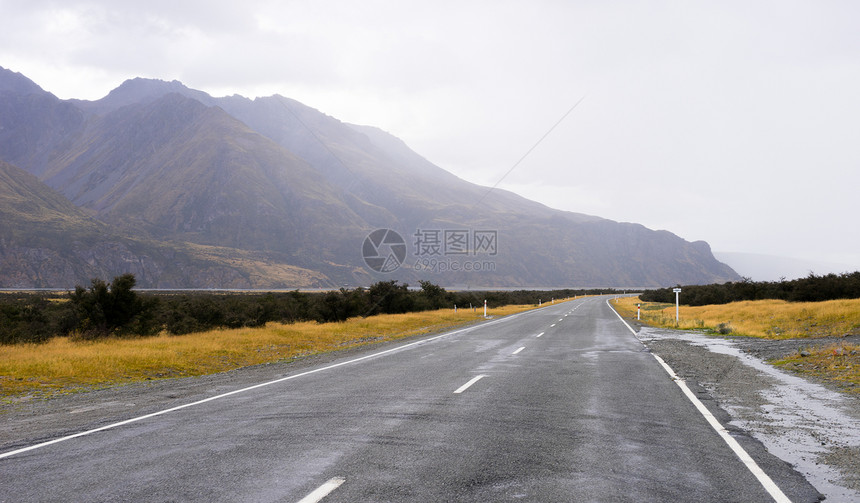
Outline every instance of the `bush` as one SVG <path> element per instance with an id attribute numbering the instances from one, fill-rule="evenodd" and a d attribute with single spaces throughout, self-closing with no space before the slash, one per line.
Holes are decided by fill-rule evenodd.
<path id="1" fill-rule="evenodd" d="M 47 341 L 51 336 L 49 323 L 45 314 L 45 302 L 43 298 L 33 301 L 17 300 L 0 306 L 0 343 L 6 344 L 23 343 L 35 343 Z"/>
<path id="2" fill-rule="evenodd" d="M 371 286 L 368 291 L 370 308 L 368 312 L 365 316 L 377 314 L 396 314 L 409 312 L 414 310 L 415 304 L 414 296 L 410 292 L 407 284 L 398 285 L 396 281 L 388 281 L 386 282 L 379 282 Z"/>
<path id="3" fill-rule="evenodd" d="M 722 284 L 684 286 L 679 301 L 687 306 L 699 306 L 713 304 L 722 304 L 739 301 L 773 299 L 794 302 L 816 302 L 840 299 L 860 298 L 860 271 L 852 273 L 832 274 L 821 276 L 810 274 L 806 277 L 789 281 L 771 282 L 755 282 L 746 277 L 741 281 Z M 642 301 L 654 302 L 675 303 L 675 297 L 671 287 L 644 292 L 641 296 Z"/>
<path id="4" fill-rule="evenodd" d="M 445 289 L 428 281 L 420 281 L 421 290 L 416 301 L 416 306 L 421 310 L 431 310 L 440 309 L 444 307 L 449 307 L 452 303 L 448 294 Z"/>
<path id="5" fill-rule="evenodd" d="M 84 339 L 94 339 L 114 335 L 151 335 L 158 332 L 160 327 L 155 321 L 155 309 L 158 301 L 154 298 L 141 299 L 132 289 L 137 281 L 132 274 L 125 274 L 115 278 L 109 287 L 103 280 L 93 279 L 88 290 L 79 285 L 69 296 L 78 318 L 75 330 L 77 336 Z"/>
<path id="6" fill-rule="evenodd" d="M 489 307 L 497 307 L 509 304 L 537 304 L 539 299 L 547 302 L 552 298 L 560 299 L 577 295 L 614 292 L 610 290 L 583 290 L 476 292 L 450 292 L 427 281 L 420 281 L 420 290 L 410 290 L 408 286 L 395 281 L 379 282 L 369 287 L 318 293 L 294 292 L 278 293 L 221 293 L 205 292 L 169 293 L 138 293 L 133 290 L 136 282 L 132 273 L 116 277 L 110 284 L 94 278 L 88 288 L 77 286 L 74 291 L 60 298 L 48 300 L 44 294 L 0 294 L 0 344 L 46 341 L 52 337 L 71 334 L 84 340 L 111 336 L 152 335 L 162 330 L 178 335 L 224 327 L 230 328 L 262 326 L 270 321 L 288 323 L 299 321 L 331 322 L 380 314 L 391 314 L 447 308 L 472 306 L 481 309 L 486 299 Z"/>

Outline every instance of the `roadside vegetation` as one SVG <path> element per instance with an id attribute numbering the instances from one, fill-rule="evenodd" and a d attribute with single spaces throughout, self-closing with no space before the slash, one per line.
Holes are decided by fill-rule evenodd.
<path id="1" fill-rule="evenodd" d="M 105 385 L 174 377 L 196 376 L 225 371 L 241 367 L 279 361 L 288 361 L 311 355 L 440 331 L 483 319 L 483 310 L 444 309 L 414 313 L 376 315 L 366 318 L 357 317 L 341 322 L 318 323 L 314 321 L 290 323 L 271 322 L 262 327 L 221 328 L 175 337 L 165 332 L 153 337 L 104 338 L 95 340 L 78 340 L 68 337 L 58 337 L 40 344 L 21 344 L 0 346 L 0 393 L 8 398 L 25 395 L 46 396 L 54 393 L 81 390 Z M 491 308 L 488 315 L 501 316 L 533 308 L 534 305 L 510 306 Z"/>
<path id="2" fill-rule="evenodd" d="M 487 292 L 450 292 L 429 282 L 421 282 L 419 290 L 392 281 L 377 283 L 368 288 L 322 292 L 219 293 L 213 292 L 136 292 L 134 275 L 126 274 L 109 283 L 95 278 L 87 288 L 79 286 L 71 293 L 0 293 L 0 394 L 5 396 L 42 395 L 109 384 L 172 377 L 201 375 L 269 362 L 293 360 L 300 357 L 438 331 L 482 320 L 485 298 L 490 316 L 499 316 L 534 308 L 542 302 L 600 292 L 581 290 Z"/>
<path id="3" fill-rule="evenodd" d="M 726 304 L 731 302 L 761 300 L 783 300 L 791 302 L 818 302 L 839 299 L 860 299 L 860 271 L 851 273 L 818 275 L 810 273 L 807 277 L 788 281 L 768 282 L 756 282 L 746 278 L 739 282 L 728 282 L 724 284 L 698 285 L 683 286 L 681 301 L 686 306 L 700 306 L 716 304 Z M 648 291 L 642 294 L 641 299 L 647 302 L 657 302 L 674 303 L 675 299 L 672 287 Z"/>
<path id="4" fill-rule="evenodd" d="M 680 306 L 678 322 L 675 318 L 675 303 L 643 302 L 644 295 L 639 298 L 631 297 L 617 299 L 612 303 L 623 317 L 636 319 L 637 304 L 641 306 L 641 321 L 652 326 L 701 331 L 708 334 L 735 336 L 747 336 L 771 339 L 808 339 L 810 344 L 800 343 L 795 353 L 785 358 L 769 362 L 785 369 L 831 382 L 848 392 L 860 393 L 860 346 L 842 341 L 846 336 L 860 335 L 860 299 L 847 299 L 816 302 L 789 302 L 782 300 L 742 301 L 719 305 L 691 306 Z"/>
<path id="5" fill-rule="evenodd" d="M 452 292 L 426 281 L 420 282 L 420 289 L 410 289 L 408 285 L 393 281 L 379 282 L 367 288 L 343 289 L 326 292 L 253 292 L 233 293 L 197 291 L 181 292 L 139 292 L 134 289 L 135 277 L 127 273 L 108 282 L 94 278 L 89 287 L 77 286 L 73 292 L 57 293 L 0 293 L 0 344 L 43 343 L 55 337 L 67 337 L 78 340 L 151 336 L 162 333 L 181 335 L 221 328 L 261 327 L 271 322 L 290 323 L 309 321 L 323 323 L 343 321 L 352 318 L 453 308 L 482 308 L 486 299 L 489 309 L 507 305 L 522 305 L 599 292 L 589 290 Z"/>
<path id="6" fill-rule="evenodd" d="M 860 299 L 852 299 L 817 302 L 790 302 L 779 300 L 744 301 L 717 305 L 693 306 L 681 305 L 679 311 L 680 317 L 676 323 L 675 303 L 644 302 L 639 298 L 621 298 L 613 303 L 624 315 L 636 318 L 636 304 L 641 304 L 641 320 L 650 325 L 688 330 L 702 330 L 725 335 L 731 334 L 776 339 L 829 337 L 850 334 L 860 334 Z"/>

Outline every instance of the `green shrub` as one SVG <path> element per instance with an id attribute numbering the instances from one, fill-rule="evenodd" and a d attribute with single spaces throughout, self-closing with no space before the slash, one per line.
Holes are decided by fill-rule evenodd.
<path id="1" fill-rule="evenodd" d="M 707 285 L 688 285 L 683 287 L 679 301 L 685 305 L 692 306 L 723 304 L 739 301 L 772 299 L 793 302 L 818 302 L 830 300 L 860 298 L 860 271 L 851 273 L 833 274 L 818 276 L 811 273 L 806 277 L 788 281 L 770 282 L 755 282 L 746 277 L 741 281 Z M 672 288 L 662 288 L 645 292 L 640 296 L 643 301 L 650 302 L 675 303 L 675 295 Z"/>
<path id="2" fill-rule="evenodd" d="M 149 335 L 159 332 L 159 327 L 155 320 L 156 299 L 152 297 L 144 299 L 132 290 L 136 282 L 134 275 L 125 274 L 114 278 L 110 285 L 99 279 L 92 279 L 90 288 L 86 289 L 78 285 L 75 290 L 69 297 L 78 319 L 75 332 L 78 337 L 85 339 L 94 339 L 114 335 Z"/>
<path id="3" fill-rule="evenodd" d="M 379 282 L 368 288 L 315 293 L 304 292 L 226 293 L 204 291 L 149 293 L 139 293 L 133 290 L 136 282 L 132 273 L 116 277 L 110 284 L 94 278 L 89 287 L 76 286 L 75 291 L 53 300 L 46 300 L 47 294 L 0 294 L 0 344 L 46 341 L 52 337 L 71 334 L 80 339 L 93 339 L 110 336 L 152 335 L 164 329 L 173 336 L 219 328 L 255 327 L 270 322 L 316 321 L 321 322 L 343 321 L 349 318 L 458 307 L 464 310 L 470 306 L 481 309 L 485 300 L 491 308 L 512 304 L 537 304 L 539 300 L 561 299 L 578 295 L 616 292 L 609 290 L 591 290 L 450 292 L 428 281 L 420 281 L 420 289 L 410 289 L 408 285 L 393 281 Z"/>

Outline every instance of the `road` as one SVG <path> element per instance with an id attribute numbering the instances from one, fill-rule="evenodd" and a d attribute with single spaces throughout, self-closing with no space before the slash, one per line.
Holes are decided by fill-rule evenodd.
<path id="1" fill-rule="evenodd" d="M 740 502 L 775 501 L 775 497 L 711 424 L 601 297 L 569 301 L 447 333 L 295 371 L 286 366 L 261 385 L 97 431 L 0 456 L 0 501 L 274 501 L 375 502 L 510 501 L 655 501 Z M 734 435 L 787 497 L 800 502 L 803 481 L 744 435 Z"/>

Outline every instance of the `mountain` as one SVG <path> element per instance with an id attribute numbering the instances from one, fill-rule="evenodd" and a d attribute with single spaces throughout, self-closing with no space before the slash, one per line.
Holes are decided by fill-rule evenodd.
<path id="1" fill-rule="evenodd" d="M 31 198 L 50 189 L 65 202 L 62 211 L 82 227 L 86 221 L 136 253 L 144 253 L 157 265 L 169 249 L 176 267 L 154 266 L 139 284 L 154 287 L 211 285 L 221 280 L 202 280 L 195 263 L 232 272 L 244 288 L 365 285 L 383 278 L 411 282 L 422 279 L 449 286 L 655 286 L 716 282 L 740 279 L 732 269 L 716 260 L 705 242 L 690 243 L 669 232 L 577 213 L 558 211 L 503 190 L 492 190 L 462 180 L 412 151 L 404 142 L 377 128 L 347 124 L 280 95 L 252 100 L 238 96 L 215 98 L 175 82 L 133 78 L 98 101 L 60 100 L 20 75 L 0 68 L 0 158 L 30 173 Z M 394 271 L 382 273 L 368 267 L 361 254 L 382 252 L 381 260 L 394 249 L 403 253 L 386 256 Z M 47 232 L 42 243 L 62 257 L 68 256 L 59 234 Z M 388 228 L 403 244 L 365 240 L 374 230 Z M 10 203 L 1 215 L 17 222 L 27 218 Z M 27 274 L 18 274 L 16 284 L 26 283 Z M 0 286 L 9 283 L 9 277 L 1 273 Z M 24 237 L 17 233 L 8 243 L 16 243 Z M 42 274 L 39 285 L 52 281 Z"/>
<path id="2" fill-rule="evenodd" d="M 42 176 L 46 183 L 61 190 L 76 205 L 93 211 L 101 220 L 119 227 L 159 238 L 257 250 L 273 250 L 300 258 L 321 234 L 353 235 L 358 240 L 364 222 L 339 200 L 331 195 L 332 189 L 317 172 L 304 161 L 246 126 L 217 107 L 209 107 L 178 94 L 167 94 L 149 103 L 127 106 L 103 116 L 90 119 L 84 131 L 66 150 L 68 154 L 57 160 Z"/>

